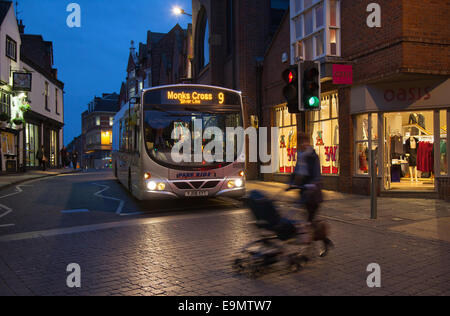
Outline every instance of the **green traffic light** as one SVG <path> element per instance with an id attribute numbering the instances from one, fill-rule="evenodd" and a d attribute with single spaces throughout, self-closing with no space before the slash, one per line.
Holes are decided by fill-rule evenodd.
<path id="1" fill-rule="evenodd" d="M 308 99 L 308 103 L 310 107 L 319 107 L 320 103 L 320 101 L 317 97 L 313 96 L 315 97 L 311 97 Z"/>

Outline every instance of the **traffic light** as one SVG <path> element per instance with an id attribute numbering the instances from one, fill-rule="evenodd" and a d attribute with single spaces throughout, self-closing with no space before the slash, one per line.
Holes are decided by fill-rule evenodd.
<path id="1" fill-rule="evenodd" d="M 320 63 L 311 61 L 305 61 L 301 63 L 300 72 L 302 76 L 301 80 L 302 90 L 302 109 L 306 111 L 313 111 L 321 109 L 321 94 L 320 71 Z"/>
<path id="2" fill-rule="evenodd" d="M 283 94 L 286 99 L 289 113 L 300 113 L 299 100 L 299 85 L 298 76 L 299 72 L 298 66 L 291 66 L 283 72 L 282 76 L 284 81 L 287 83 L 283 90 Z"/>

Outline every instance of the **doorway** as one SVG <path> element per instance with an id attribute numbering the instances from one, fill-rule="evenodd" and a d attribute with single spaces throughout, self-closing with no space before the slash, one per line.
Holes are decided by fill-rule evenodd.
<path id="1" fill-rule="evenodd" d="M 392 191 L 435 191 L 435 172 L 434 145 L 436 137 L 434 136 L 435 118 L 434 111 L 421 111 L 419 112 L 403 112 L 387 113 L 383 115 L 385 140 L 384 145 L 384 189 Z"/>

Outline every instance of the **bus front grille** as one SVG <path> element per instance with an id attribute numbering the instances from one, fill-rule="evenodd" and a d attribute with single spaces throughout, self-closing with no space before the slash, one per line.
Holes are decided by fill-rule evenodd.
<path id="1" fill-rule="evenodd" d="M 220 184 L 220 181 L 192 181 L 190 182 L 174 182 L 174 184 L 178 189 L 183 190 L 189 190 L 208 189 L 212 189 L 216 187 Z"/>

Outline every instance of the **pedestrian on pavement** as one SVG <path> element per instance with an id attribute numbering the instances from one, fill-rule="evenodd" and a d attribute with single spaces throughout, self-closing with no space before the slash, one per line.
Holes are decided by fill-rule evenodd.
<path id="1" fill-rule="evenodd" d="M 76 171 L 77 167 L 78 157 L 78 152 L 76 151 L 75 150 L 72 154 L 72 159 L 73 167 Z"/>
<path id="2" fill-rule="evenodd" d="M 60 152 L 61 160 L 61 162 L 62 168 L 66 168 L 67 164 L 66 157 L 67 159 L 67 151 L 66 147 L 63 147 Z"/>
<path id="3" fill-rule="evenodd" d="M 36 157 L 38 159 L 39 163 L 39 167 L 43 166 L 42 167 L 43 171 L 46 171 L 46 165 L 47 159 L 44 153 L 44 146 L 42 145 L 38 151 Z"/>
<path id="4" fill-rule="evenodd" d="M 308 214 L 308 219 L 307 219 L 314 231 L 315 236 L 321 236 L 317 238 L 324 242 L 324 250 L 321 256 L 325 256 L 328 252 L 328 250 L 333 244 L 327 236 L 326 231 L 320 232 L 317 230 L 321 229 L 326 230 L 324 225 L 319 225 L 315 220 L 317 214 L 321 204 L 323 202 L 322 183 L 320 160 L 314 149 L 310 143 L 310 136 L 305 133 L 300 133 L 298 138 L 299 144 L 299 149 L 297 163 L 293 174 L 291 178 L 290 186 L 300 188 L 300 203 L 305 206 Z"/>

